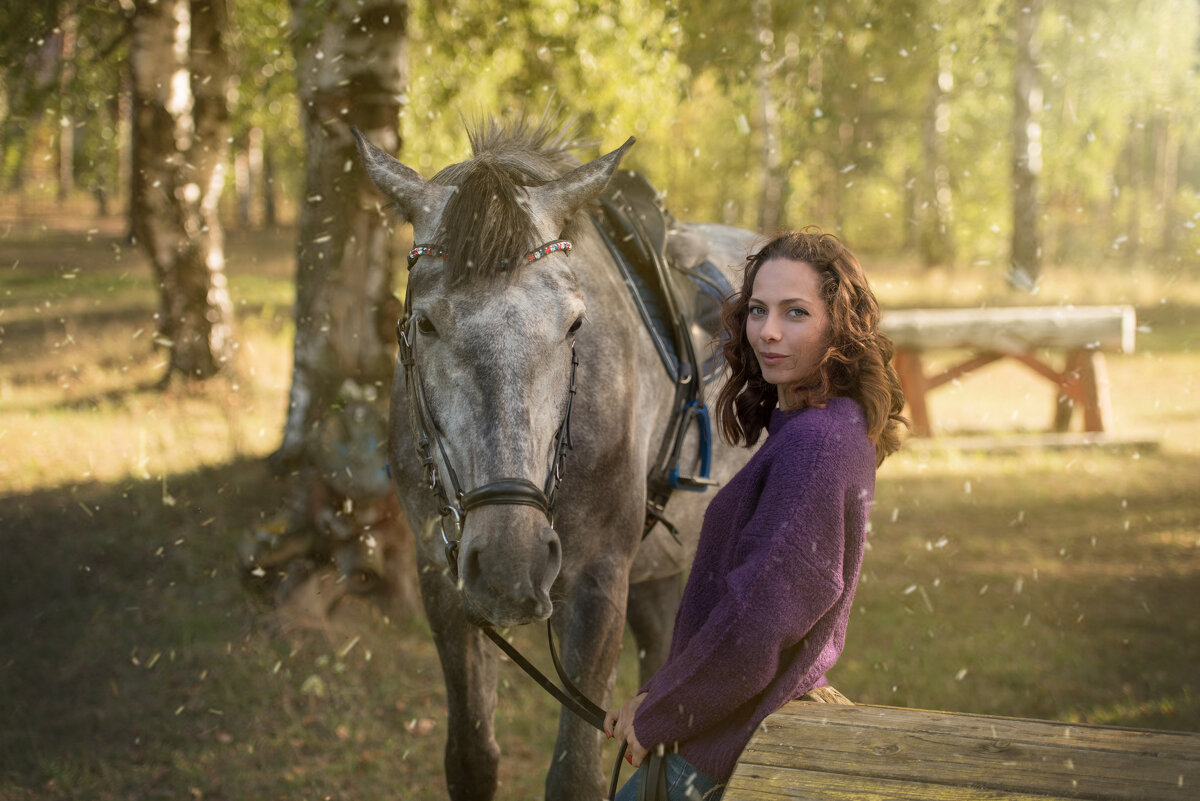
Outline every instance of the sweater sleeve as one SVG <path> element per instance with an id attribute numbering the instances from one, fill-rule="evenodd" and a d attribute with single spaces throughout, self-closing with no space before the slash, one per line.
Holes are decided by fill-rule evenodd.
<path id="1" fill-rule="evenodd" d="M 824 643 L 809 642 L 796 648 L 842 595 L 845 515 L 844 466 L 839 465 L 836 454 L 819 447 L 815 458 L 802 472 L 786 460 L 769 472 L 755 513 L 740 532 L 729 532 L 737 538 L 736 562 L 725 578 L 727 589 L 702 626 L 683 648 L 668 660 L 647 685 L 648 695 L 636 714 L 634 725 L 639 741 L 647 747 L 675 743 L 716 724 L 764 691 L 780 673 L 784 659 L 815 661 Z"/>

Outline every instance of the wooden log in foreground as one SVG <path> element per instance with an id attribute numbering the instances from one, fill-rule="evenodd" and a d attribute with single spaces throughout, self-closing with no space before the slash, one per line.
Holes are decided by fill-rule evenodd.
<path id="1" fill-rule="evenodd" d="M 1161 731 L 861 705 L 847 706 L 794 701 L 767 718 L 742 754 L 722 801 L 758 801 L 792 799 L 981 801 L 985 799 L 1105 799 L 1190 800 L 1200 798 L 1200 733 Z"/>

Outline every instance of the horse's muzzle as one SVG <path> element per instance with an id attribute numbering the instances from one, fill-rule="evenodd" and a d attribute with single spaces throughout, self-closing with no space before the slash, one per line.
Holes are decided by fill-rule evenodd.
<path id="1" fill-rule="evenodd" d="M 562 550 L 558 534 L 547 522 L 544 516 L 532 508 L 508 506 L 475 509 L 467 520 L 459 552 L 459 569 L 464 597 L 469 610 L 495 626 L 513 626 L 547 619 L 553 611 L 550 590 L 561 568 Z"/>

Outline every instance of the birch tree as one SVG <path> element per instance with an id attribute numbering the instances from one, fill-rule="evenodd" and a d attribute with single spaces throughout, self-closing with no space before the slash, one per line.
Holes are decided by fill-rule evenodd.
<path id="1" fill-rule="evenodd" d="M 1039 221 L 1038 180 L 1042 163 L 1042 151 L 1040 118 L 1043 101 L 1038 72 L 1038 55 L 1037 28 L 1043 0 L 1029 0 L 1028 4 L 1016 9 L 1016 52 L 1014 68 L 1014 107 L 1012 137 L 1013 156 L 1012 167 L 1013 178 L 1011 267 L 1010 280 L 1016 287 L 1028 290 L 1036 289 L 1042 262 L 1042 252 Z"/>
<path id="2" fill-rule="evenodd" d="M 217 209 L 224 182 L 228 114 L 225 96 L 226 68 L 221 36 L 227 14 L 224 0 L 133 0 L 131 21 L 132 35 L 130 55 L 134 97 L 132 207 L 135 234 L 148 251 L 157 279 L 160 299 L 156 341 L 170 352 L 165 382 L 175 374 L 188 379 L 207 378 L 223 370 L 231 361 L 233 349 L 233 310 L 226 284 L 223 239 Z"/>
<path id="3" fill-rule="evenodd" d="M 359 161 L 350 126 L 355 125 L 378 146 L 396 154 L 400 145 L 398 130 L 401 97 L 406 85 L 405 34 L 407 9 L 403 0 L 293 0 L 293 23 L 303 130 L 307 149 L 304 196 L 300 214 L 297 250 L 294 363 L 283 442 L 273 459 L 278 468 L 304 463 L 313 432 L 347 378 L 366 388 L 369 394 L 386 394 L 393 368 L 393 329 L 398 310 L 393 293 L 394 248 L 386 217 Z"/>
<path id="4" fill-rule="evenodd" d="M 271 529 L 256 532 L 241 554 L 245 565 L 254 570 L 289 558 L 280 592 L 291 603 L 306 598 L 299 586 L 319 586 L 330 571 L 318 562 L 332 561 L 341 576 L 336 592 L 318 591 L 327 614 L 342 592 L 375 589 L 377 579 L 411 608 L 416 598 L 411 535 L 383 469 L 387 400 L 395 356 L 394 325 L 402 309 L 393 292 L 394 237 L 379 198 L 361 166 L 350 126 L 356 126 L 378 145 L 397 153 L 400 105 L 406 82 L 406 5 L 404 0 L 293 0 L 292 27 L 306 156 L 304 190 L 297 233 L 294 362 L 282 445 L 269 460 L 284 479 L 284 505 Z M 289 559 L 297 542 L 302 558 Z"/>
<path id="5" fill-rule="evenodd" d="M 781 229 L 783 202 L 787 181 L 787 172 L 782 153 L 782 126 L 774 89 L 773 74 L 775 70 L 775 43 L 770 0 L 753 0 L 752 13 L 755 38 L 761 48 L 754 70 L 754 78 L 759 97 L 762 130 L 760 148 L 762 183 L 759 200 L 758 229 L 769 234 Z"/>
<path id="6" fill-rule="evenodd" d="M 952 192 L 949 167 L 947 163 L 947 141 L 950 128 L 950 102 L 949 93 L 953 86 L 950 48 L 940 47 L 921 126 L 921 152 L 919 186 L 920 205 L 916 217 L 918 231 L 916 242 L 922 264 L 926 267 L 953 264 L 955 256 L 954 238 L 952 228 Z"/>

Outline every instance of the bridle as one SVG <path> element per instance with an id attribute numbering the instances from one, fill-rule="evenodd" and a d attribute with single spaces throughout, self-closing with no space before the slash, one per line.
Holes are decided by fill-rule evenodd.
<path id="1" fill-rule="evenodd" d="M 571 448 L 570 419 L 575 394 L 578 359 L 573 342 L 566 408 L 555 438 L 555 453 L 544 486 L 540 487 L 525 478 L 501 477 L 464 493 L 444 446 L 441 432 L 431 409 L 414 352 L 415 337 L 412 292 L 405 291 L 404 315 L 397 323 L 397 337 L 409 400 L 410 422 L 414 443 L 422 464 L 426 486 L 438 502 L 445 553 L 451 575 L 458 580 L 458 555 L 465 518 L 470 511 L 488 505 L 527 505 L 541 510 L 553 528 L 556 502 L 565 464 L 566 451 Z M 606 713 L 580 691 L 568 677 L 558 655 L 551 626 L 547 620 L 547 633 L 552 661 L 563 686 L 557 686 L 500 634 L 489 626 L 481 627 L 485 634 L 511 659 L 561 704 L 603 733 Z M 524 260 L 532 262 L 556 252 L 570 253 L 572 246 L 567 240 L 554 240 L 527 253 Z M 421 257 L 446 258 L 445 250 L 436 244 L 420 244 L 410 251 L 407 262 L 409 273 Z M 614 798 L 627 745 L 622 741 L 612 771 L 608 798 Z M 435 448 L 440 456 L 451 492 L 441 478 L 434 453 Z"/>
<path id="2" fill-rule="evenodd" d="M 571 369 L 564 415 L 555 436 L 554 455 L 545 481 L 541 487 L 522 477 L 501 477 L 465 492 L 444 445 L 441 431 L 428 400 L 414 350 L 416 321 L 413 313 L 412 292 L 405 292 L 404 317 L 397 322 L 397 339 L 409 397 L 410 425 L 415 445 L 422 464 L 426 486 L 438 502 L 442 536 L 449 568 L 454 578 L 458 579 L 458 554 L 466 515 L 473 510 L 487 505 L 527 505 L 543 511 L 550 525 L 554 526 L 555 506 L 565 464 L 566 451 L 571 447 L 570 426 L 578 363 L 574 342 L 571 351 Z M 555 252 L 570 253 L 571 243 L 565 240 L 554 240 L 531 251 L 524 257 L 528 261 L 535 261 Z M 445 251 L 437 245 L 425 244 L 413 247 L 408 256 L 409 272 L 423 255 L 445 259 Z M 449 486 L 442 479 L 435 456 L 435 449 L 440 458 Z"/>

